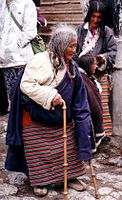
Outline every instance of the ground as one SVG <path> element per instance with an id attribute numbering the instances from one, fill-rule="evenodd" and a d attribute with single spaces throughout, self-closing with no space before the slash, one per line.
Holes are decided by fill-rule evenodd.
<path id="1" fill-rule="evenodd" d="M 104 141 L 98 149 L 97 153 L 94 154 L 92 163 L 93 164 L 97 179 L 97 183 L 100 195 L 100 200 L 122 200 L 122 157 L 121 153 L 122 136 L 113 135 L 110 141 Z M 6 128 L 7 119 L 7 115 L 3 116 L 0 116 L 0 155 L 1 153 L 0 160 L 0 200 L 37 200 L 41 198 L 34 196 L 32 189 L 29 185 L 28 178 L 23 174 L 19 173 L 13 173 L 5 171 L 4 167 L 4 163 L 6 155 L 7 147 L 5 144 Z M 68 189 L 68 200 L 95 200 L 95 193 L 93 185 L 93 179 L 91 176 L 90 168 L 88 163 L 86 163 L 87 174 L 82 177 L 78 178 L 86 183 L 87 183 L 87 187 L 86 191 L 81 192 L 77 192 L 71 189 Z M 40 199 L 44 200 L 63 200 L 63 186 L 61 185 L 56 186 L 52 185 L 49 189 L 48 195 Z"/>

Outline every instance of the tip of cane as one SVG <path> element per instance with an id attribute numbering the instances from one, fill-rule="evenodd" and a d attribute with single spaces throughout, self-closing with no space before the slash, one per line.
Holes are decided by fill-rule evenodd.
<path id="1" fill-rule="evenodd" d="M 98 199 L 100 199 L 100 194 L 98 192 L 96 195 L 95 193 L 95 198 Z"/>

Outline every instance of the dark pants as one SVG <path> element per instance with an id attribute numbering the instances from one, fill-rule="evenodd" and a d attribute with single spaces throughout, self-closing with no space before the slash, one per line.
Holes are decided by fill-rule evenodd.
<path id="1" fill-rule="evenodd" d="M 0 114 L 6 114 L 6 113 L 8 109 L 8 102 L 7 91 L 5 83 L 5 79 L 4 78 L 2 69 L 0 69 Z"/>

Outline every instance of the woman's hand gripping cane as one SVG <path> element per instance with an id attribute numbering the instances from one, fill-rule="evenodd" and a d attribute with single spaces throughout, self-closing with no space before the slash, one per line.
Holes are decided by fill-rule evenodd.
<path id="1" fill-rule="evenodd" d="M 54 97 L 51 103 L 51 108 L 53 111 L 55 106 L 60 104 L 61 106 L 62 102 L 62 98 L 60 94 L 58 92 Z"/>

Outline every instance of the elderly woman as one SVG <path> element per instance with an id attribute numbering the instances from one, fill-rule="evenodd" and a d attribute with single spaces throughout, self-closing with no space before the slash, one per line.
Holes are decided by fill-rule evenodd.
<path id="1" fill-rule="evenodd" d="M 27 65 L 21 80 L 20 88 L 23 93 L 22 97 L 23 107 L 22 138 L 24 146 L 24 151 L 29 173 L 30 184 L 34 189 L 36 195 L 43 196 L 47 194 L 47 186 L 54 183 L 63 182 L 63 146 L 62 109 L 60 104 L 62 97 L 65 101 L 67 106 L 67 125 L 68 171 L 68 186 L 77 190 L 80 191 L 85 189 L 85 185 L 75 179 L 85 173 L 85 170 L 83 160 L 87 160 L 91 159 L 91 147 L 90 136 L 91 132 L 90 113 L 85 88 L 82 79 L 75 62 L 72 59 L 75 52 L 77 41 L 77 34 L 74 28 L 64 25 L 60 25 L 53 31 L 48 50 L 44 52 L 36 54 L 33 58 Z M 11 167 L 6 164 L 6 169 Z M 50 108 L 55 107 L 55 110 Z"/>
<path id="2" fill-rule="evenodd" d="M 98 79 L 101 84 L 103 90 L 101 94 L 102 99 L 103 111 L 104 129 L 105 127 L 106 134 L 111 135 L 112 133 L 112 124 L 108 104 L 110 92 L 110 81 L 109 77 L 112 72 L 113 66 L 115 63 L 115 59 L 117 50 L 116 43 L 114 38 L 113 31 L 107 26 L 105 26 L 105 17 L 104 19 L 105 8 L 103 2 L 93 0 L 90 4 L 90 6 L 83 25 L 78 26 L 78 41 L 77 48 L 76 52 L 79 57 L 88 53 L 91 53 L 97 60 L 98 69 L 96 74 Z"/>

